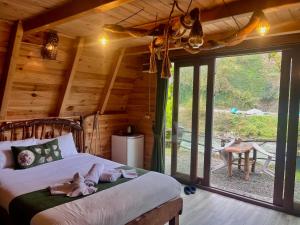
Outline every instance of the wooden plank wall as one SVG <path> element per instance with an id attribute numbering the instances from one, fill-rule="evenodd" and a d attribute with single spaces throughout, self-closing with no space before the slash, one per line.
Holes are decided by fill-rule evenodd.
<path id="1" fill-rule="evenodd" d="M 156 89 L 156 74 L 143 73 L 140 69 L 139 74 L 140 72 L 139 78 L 135 81 L 133 90 L 130 95 L 127 107 L 129 122 L 135 126 L 136 132 L 143 133 L 145 136 L 144 162 L 144 166 L 147 170 L 150 168 L 151 158 L 152 154 L 153 140 L 152 126 L 155 119 L 155 101 L 156 95 L 155 97 Z M 150 79 L 150 118 L 147 118 L 146 114 L 147 116 L 149 106 L 148 102 L 149 96 L 148 90 L 149 84 L 149 77 Z"/>
<path id="2" fill-rule="evenodd" d="M 43 41 L 43 37 L 44 33 L 38 33 L 33 35 L 24 35 L 19 52 L 19 56 L 17 59 L 17 64 L 10 97 L 8 101 L 7 119 L 44 118 L 42 117 L 56 116 L 57 101 L 69 67 L 71 63 L 71 55 L 73 52 L 74 39 L 62 36 L 59 36 L 60 41 L 59 42 L 57 60 L 46 60 L 41 57 L 41 48 Z"/>
<path id="3" fill-rule="evenodd" d="M 24 35 L 17 60 L 17 66 L 15 74 L 10 98 L 8 103 L 7 120 L 19 120 L 37 118 L 42 118 L 56 116 L 57 108 L 57 101 L 65 84 L 75 49 L 74 47 L 77 42 L 75 38 L 59 35 L 59 43 L 57 60 L 48 60 L 42 59 L 40 53 L 43 40 L 43 32 L 31 35 Z M 75 76 L 71 84 L 71 91 L 65 107 L 62 111 L 62 116 L 66 117 L 71 116 L 83 116 L 95 113 L 98 109 L 103 87 L 114 68 L 110 67 L 117 56 L 117 49 L 102 48 L 94 43 L 86 40 L 83 51 L 79 61 Z M 122 130 L 125 130 L 129 123 L 127 111 L 126 113 L 129 96 L 142 67 L 138 56 L 128 56 L 123 59 L 120 70 L 113 86 L 105 113 L 110 115 L 103 115 L 98 117 L 99 125 L 99 132 L 97 137 L 96 130 L 93 138 L 92 149 L 89 150 L 90 144 L 93 121 L 92 116 L 86 118 L 86 148 L 92 153 L 106 158 L 110 158 L 111 134 L 118 133 Z M 0 76 L 2 71 L 3 63 L 5 60 L 6 49 L 12 24 L 4 21 L 0 21 Z M 97 144 L 97 148 L 95 148 L 96 138 L 98 138 Z"/>
<path id="4" fill-rule="evenodd" d="M 43 41 L 43 37 L 44 33 L 35 33 L 37 34 L 24 35 L 17 60 L 17 65 L 12 87 L 11 96 L 8 101 L 7 115 L 6 119 L 13 120 L 31 118 L 40 118 L 57 116 L 58 100 L 66 81 L 73 58 L 77 41 L 75 38 L 59 35 L 59 42 L 57 60 L 47 60 L 42 58 L 40 53 Z M 97 112 L 102 91 L 108 77 L 113 72 L 112 63 L 118 55 L 117 49 L 103 48 L 98 44 L 86 41 L 84 46 L 73 81 L 72 80 L 70 94 L 62 111 L 61 116 L 78 116 L 87 115 Z M 128 56 L 123 59 L 120 70 L 118 74 L 109 97 L 105 113 L 126 113 L 128 97 L 133 87 L 133 84 L 138 75 L 137 68 L 142 67 L 137 62 L 138 57 L 134 57 Z M 12 23 L 0 21 L 0 80 L 5 59 L 7 44 Z"/>
<path id="5" fill-rule="evenodd" d="M 109 159 L 111 158 L 111 134 L 119 134 L 120 131 L 125 131 L 129 123 L 128 114 L 122 113 L 123 114 L 100 115 L 98 117 L 98 133 L 96 128 L 93 135 L 93 128 L 94 116 L 88 116 L 85 120 L 84 126 L 85 130 L 85 140 L 86 152 L 103 157 Z"/>
<path id="6" fill-rule="evenodd" d="M 111 93 L 105 113 L 118 112 L 126 112 L 127 110 L 127 106 L 129 97 L 131 93 L 134 88 L 134 83 L 136 79 L 140 76 L 140 72 L 139 72 L 142 68 L 141 59 L 137 56 L 126 56 L 123 60 L 120 69 L 120 71 L 117 76 L 112 90 Z"/>
<path id="7" fill-rule="evenodd" d="M 59 34 L 58 56 L 56 60 L 47 60 L 42 58 L 40 53 L 43 42 L 44 32 L 33 34 L 24 34 L 20 49 L 10 97 L 8 101 L 7 115 L 6 120 L 20 120 L 36 118 L 57 117 L 58 98 L 63 92 L 67 78 L 76 48 L 77 37 L 70 37 Z M 123 60 L 112 89 L 104 115 L 98 117 L 99 131 L 97 136 L 95 131 L 91 148 L 90 143 L 92 137 L 93 123 L 93 116 L 88 116 L 85 123 L 86 133 L 86 149 L 92 153 L 107 158 L 111 158 L 111 135 L 125 130 L 130 123 L 136 127 L 136 131 L 145 134 L 145 167 L 149 168 L 151 156 L 153 139 L 152 134 L 152 121 L 154 117 L 155 91 L 155 76 L 142 72 L 142 63 L 145 57 L 137 56 L 125 56 Z M 114 70 L 112 63 L 118 56 L 118 48 L 102 47 L 88 38 L 84 44 L 70 89 L 70 94 L 61 113 L 61 117 L 80 116 L 85 116 L 96 112 L 99 108 L 99 103 L 105 83 Z M 5 58 L 12 23 L 0 20 L 0 80 Z M 151 120 L 144 117 L 148 111 L 148 79 L 150 75 L 151 81 Z M 97 146 L 95 140 L 98 139 Z"/>
<path id="8" fill-rule="evenodd" d="M 6 58 L 7 50 L 10 34 L 10 33 L 13 23 L 8 21 L 2 20 L 0 20 L 0 81 L 1 83 L 1 78 L 3 73 L 4 67 L 4 63 Z"/>

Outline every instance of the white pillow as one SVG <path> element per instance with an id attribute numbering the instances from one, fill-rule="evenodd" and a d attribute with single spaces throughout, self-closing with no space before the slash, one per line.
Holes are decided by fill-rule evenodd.
<path id="1" fill-rule="evenodd" d="M 64 158 L 73 155 L 78 154 L 74 141 L 72 133 L 70 133 L 51 139 L 37 139 L 37 144 L 43 144 L 52 140 L 56 139 L 58 140 L 58 144 L 61 151 L 62 157 Z"/>
<path id="2" fill-rule="evenodd" d="M 35 139 L 34 138 L 30 138 L 30 139 L 21 140 L 13 141 L 6 141 L 0 142 L 0 169 L 7 168 L 13 168 L 14 166 L 14 161 L 13 154 L 11 150 L 11 146 L 27 146 L 36 145 L 37 143 Z"/>

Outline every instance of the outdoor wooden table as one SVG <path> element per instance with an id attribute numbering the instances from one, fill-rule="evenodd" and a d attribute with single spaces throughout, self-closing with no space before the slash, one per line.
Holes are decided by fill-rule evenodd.
<path id="1" fill-rule="evenodd" d="M 245 180 L 249 180 L 250 170 L 250 153 L 253 149 L 253 146 L 250 144 L 245 143 L 241 142 L 242 143 L 237 143 L 229 147 L 225 148 L 225 152 L 229 153 L 228 154 L 228 176 L 231 177 L 232 175 L 233 154 L 234 153 L 236 153 L 240 155 L 244 154 L 244 165 Z M 241 166 L 240 159 L 238 164 L 239 168 Z M 255 162 L 252 158 L 252 166 Z"/>

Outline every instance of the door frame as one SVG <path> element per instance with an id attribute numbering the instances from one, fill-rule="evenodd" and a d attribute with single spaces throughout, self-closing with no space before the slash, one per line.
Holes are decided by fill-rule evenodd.
<path id="1" fill-rule="evenodd" d="M 296 164 L 297 151 L 298 139 L 299 115 L 300 91 L 299 86 L 300 88 L 300 48 L 295 48 L 291 53 L 291 73 L 290 92 L 289 111 L 289 115 L 287 135 L 287 141 L 286 162 L 284 187 L 283 206 L 285 208 L 289 211 L 295 211 L 300 210 L 295 208 L 294 196 L 295 186 Z"/>
<path id="2" fill-rule="evenodd" d="M 206 59 L 184 60 L 174 61 L 174 77 L 173 100 L 172 130 L 172 143 L 171 166 L 171 175 L 181 182 L 187 184 L 195 184 L 209 185 L 210 168 L 210 164 L 212 129 L 212 122 L 214 83 L 215 58 L 204 58 Z M 190 174 L 184 174 L 176 171 L 177 167 L 177 141 L 178 135 L 177 131 L 178 127 L 178 112 L 179 96 L 180 74 L 180 67 L 193 67 L 193 92 L 192 115 L 192 120 L 191 153 Z M 199 107 L 200 85 L 200 66 L 208 66 L 207 79 L 206 113 L 205 130 L 204 164 L 204 173 L 202 178 L 197 175 L 198 159 L 198 147 Z"/>

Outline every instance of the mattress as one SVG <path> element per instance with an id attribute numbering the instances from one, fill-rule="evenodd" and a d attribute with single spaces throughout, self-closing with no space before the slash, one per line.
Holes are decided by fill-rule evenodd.
<path id="1" fill-rule="evenodd" d="M 166 202 L 179 197 L 181 188 L 180 184 L 174 178 L 155 172 L 149 172 L 137 178 L 96 193 L 92 195 L 45 210 L 35 215 L 31 220 L 30 225 L 73 225 L 78 224 L 85 225 L 120 225 L 125 224 L 130 221 Z M 116 168 L 123 165 L 102 158 L 93 156 L 85 153 L 80 153 L 61 160 L 23 170 L 4 169 L 0 170 L 0 206 L 8 212 L 10 203 L 14 198 L 24 194 L 43 189 L 57 183 L 61 183 L 69 181 L 76 172 L 80 172 L 84 176 L 94 163 L 101 163 L 107 168 Z"/>

